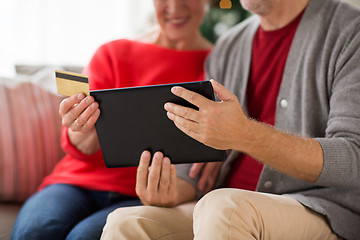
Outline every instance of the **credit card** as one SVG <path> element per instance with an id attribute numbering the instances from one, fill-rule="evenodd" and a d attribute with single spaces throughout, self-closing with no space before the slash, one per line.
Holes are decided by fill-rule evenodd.
<path id="1" fill-rule="evenodd" d="M 55 73 L 56 77 L 57 89 L 57 93 L 61 95 L 67 96 L 71 96 L 78 93 L 83 93 L 88 96 L 89 94 L 89 87 L 88 78 L 87 76 L 76 73 L 64 71 L 60 71 L 56 70 Z"/>

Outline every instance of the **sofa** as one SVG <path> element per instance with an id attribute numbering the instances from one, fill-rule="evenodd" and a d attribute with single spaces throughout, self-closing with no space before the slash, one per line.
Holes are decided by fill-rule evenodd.
<path id="1" fill-rule="evenodd" d="M 80 73 L 83 68 L 75 66 L 44 66 L 16 65 L 16 76 L 12 78 L 0 77 L 0 185 L 0 240 L 5 240 L 10 239 L 12 228 L 19 210 L 26 199 L 34 193 L 44 177 L 50 173 L 57 162 L 63 157 L 64 153 L 60 145 L 61 119 L 58 113 L 58 107 L 63 98 L 56 93 L 55 69 L 75 72 Z"/>

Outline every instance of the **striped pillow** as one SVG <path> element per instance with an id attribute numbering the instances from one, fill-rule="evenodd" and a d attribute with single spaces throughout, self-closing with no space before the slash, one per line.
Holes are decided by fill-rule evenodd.
<path id="1" fill-rule="evenodd" d="M 0 201 L 21 202 L 34 193 L 44 177 L 50 173 L 55 165 L 61 158 L 64 154 L 60 145 L 61 120 L 57 110 L 62 99 L 58 96 L 43 89 L 38 86 L 31 83 L 26 82 L 17 85 L 16 87 L 10 87 L 0 84 L 0 111 L 1 115 L 0 119 Z"/>

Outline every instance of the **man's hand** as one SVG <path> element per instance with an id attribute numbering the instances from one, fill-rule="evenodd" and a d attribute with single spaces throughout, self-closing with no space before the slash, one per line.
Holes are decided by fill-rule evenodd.
<path id="1" fill-rule="evenodd" d="M 250 121 L 244 114 L 237 97 L 220 84 L 211 79 L 211 81 L 214 91 L 218 96 L 222 102 L 211 101 L 201 95 L 181 87 L 173 87 L 172 90 L 173 94 L 182 98 L 193 104 L 199 108 L 198 111 L 191 108 L 181 106 L 171 103 L 166 103 L 164 107 L 168 111 L 167 115 L 181 131 L 193 138 L 213 148 L 226 150 L 241 146 L 240 141 L 245 139 L 241 137 L 247 131 L 247 126 Z"/>
<path id="2" fill-rule="evenodd" d="M 149 167 L 151 156 L 150 152 L 144 151 L 141 156 L 137 172 L 136 187 L 136 192 L 139 197 L 144 205 L 149 205 L 169 207 L 174 206 L 177 204 L 178 195 L 176 170 L 175 166 L 170 163 L 170 159 L 168 157 L 164 157 L 161 152 L 156 152 L 153 157 L 151 167 Z"/>
<path id="3" fill-rule="evenodd" d="M 194 163 L 191 168 L 189 172 L 189 177 L 193 179 L 202 172 L 197 185 L 198 190 L 202 192 L 204 194 L 208 193 L 214 186 L 215 182 L 217 178 L 223 162 L 210 162 L 208 163 Z"/>
<path id="4" fill-rule="evenodd" d="M 233 149 L 247 154 L 267 165 L 293 177 L 309 182 L 315 182 L 319 177 L 323 167 L 324 161 L 322 148 L 319 142 L 315 139 L 297 136 L 284 132 L 273 127 L 247 118 L 244 114 L 236 96 L 229 91 L 222 85 L 212 80 L 212 84 L 214 91 L 222 102 L 216 102 L 209 100 L 198 94 L 180 87 L 176 87 L 172 88 L 172 92 L 176 95 L 199 107 L 198 111 L 171 103 L 166 103 L 165 108 L 168 112 L 168 116 L 175 124 L 178 128 L 191 137 L 211 147 L 218 149 Z"/>

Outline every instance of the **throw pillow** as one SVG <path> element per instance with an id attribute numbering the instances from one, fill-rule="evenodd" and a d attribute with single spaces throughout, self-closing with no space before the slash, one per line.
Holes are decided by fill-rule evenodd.
<path id="1" fill-rule="evenodd" d="M 50 173 L 57 162 L 61 159 L 64 154 L 60 145 L 61 119 L 58 113 L 58 109 L 62 98 L 34 84 L 26 82 L 13 87 L 6 86 L 0 82 L 0 111 L 1 115 L 0 126 L 0 201 L 19 202 L 23 201 L 36 191 L 43 178 Z"/>

